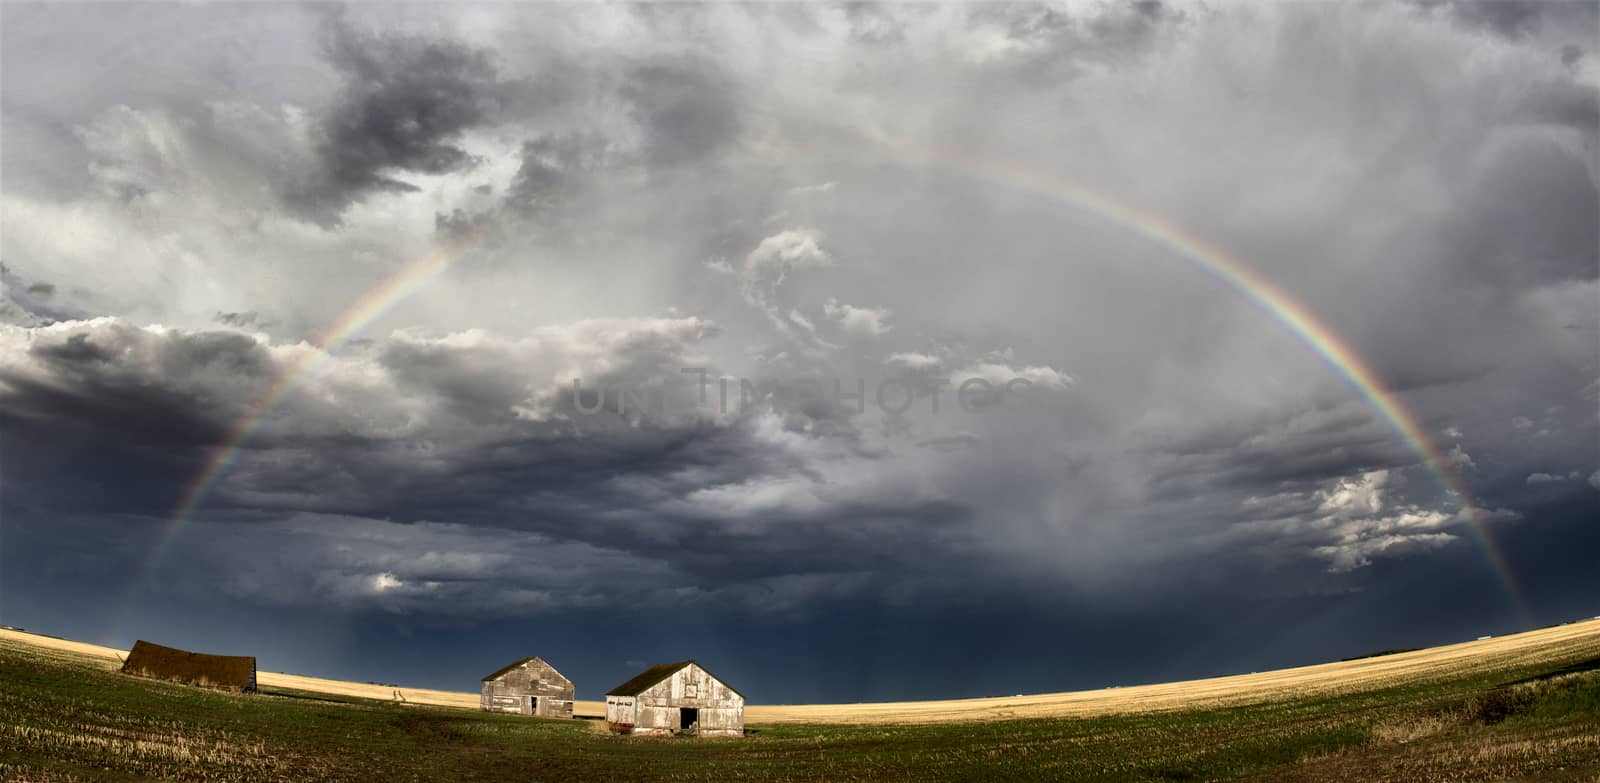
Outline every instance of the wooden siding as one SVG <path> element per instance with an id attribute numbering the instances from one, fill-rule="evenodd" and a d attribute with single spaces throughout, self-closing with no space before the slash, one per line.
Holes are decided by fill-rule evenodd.
<path id="1" fill-rule="evenodd" d="M 611 729 L 622 733 L 631 733 L 634 727 L 636 699 L 630 696 L 606 696 L 606 719 Z"/>
<path id="2" fill-rule="evenodd" d="M 479 707 L 484 710 L 559 718 L 573 718 L 574 685 L 566 678 L 542 659 L 532 658 L 497 674 L 494 679 L 487 679 L 482 682 Z"/>
<path id="3" fill-rule="evenodd" d="M 698 723 L 693 727 L 700 736 L 742 736 L 744 732 L 744 698 L 696 664 L 691 664 L 643 691 L 636 697 L 607 696 L 607 718 L 614 730 L 646 735 L 665 735 L 687 730 L 692 727 L 683 725 L 683 709 L 697 709 Z"/>

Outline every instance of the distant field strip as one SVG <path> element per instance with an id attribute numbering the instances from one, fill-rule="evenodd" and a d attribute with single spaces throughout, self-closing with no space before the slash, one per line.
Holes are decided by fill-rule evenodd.
<path id="1" fill-rule="evenodd" d="M 1553 659 L 1600 659 L 1600 619 L 1581 622 L 1488 639 L 1383 656 L 1258 673 L 1170 683 L 1049 694 L 936 701 L 798 705 L 749 705 L 745 711 L 748 724 L 811 723 L 889 724 L 1057 717 L 1083 717 L 1264 703 L 1289 697 L 1329 696 L 1516 668 Z M 263 671 L 257 675 L 261 687 L 293 689 L 335 695 L 477 710 L 479 694 L 366 684 Z M 1 629 L 0 639 L 98 657 L 112 669 L 127 652 L 108 647 Z M 603 716 L 604 704 L 593 701 L 577 701 L 574 712 L 581 716 Z"/>

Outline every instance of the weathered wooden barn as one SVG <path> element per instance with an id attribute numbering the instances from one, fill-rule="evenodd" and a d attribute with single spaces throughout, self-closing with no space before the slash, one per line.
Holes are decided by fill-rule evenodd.
<path id="1" fill-rule="evenodd" d="M 612 731 L 631 734 L 662 735 L 684 732 L 707 736 L 744 736 L 744 695 L 720 680 L 693 660 L 674 663 L 655 665 L 607 693 L 606 700 L 606 718 Z"/>
<path id="2" fill-rule="evenodd" d="M 534 656 L 516 661 L 482 679 L 480 705 L 483 710 L 559 718 L 573 718 L 574 683 L 541 658 Z"/>
<path id="3" fill-rule="evenodd" d="M 256 690 L 256 659 L 252 656 L 223 656 L 191 652 L 139 640 L 135 643 L 121 669 L 123 673 L 199 686 L 245 692 Z"/>

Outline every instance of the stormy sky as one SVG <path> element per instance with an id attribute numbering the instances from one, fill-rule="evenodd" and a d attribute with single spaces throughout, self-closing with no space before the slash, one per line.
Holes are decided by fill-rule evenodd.
<path id="1" fill-rule="evenodd" d="M 136 639 L 259 658 L 264 669 L 463 690 L 513 657 L 544 656 L 594 698 L 647 663 L 696 657 L 759 702 L 951 697 L 1078 688 L 1247 671 L 1508 632 L 1600 613 L 1600 132 L 1600 14 L 1595 3 L 1146 3 L 940 5 L 4 5 L 0 59 L 0 623 L 122 646 Z M 1200 242 L 1289 297 L 1366 366 L 1437 451 L 1432 465 L 1354 382 L 1264 305 L 1150 233 L 1160 224 Z"/>

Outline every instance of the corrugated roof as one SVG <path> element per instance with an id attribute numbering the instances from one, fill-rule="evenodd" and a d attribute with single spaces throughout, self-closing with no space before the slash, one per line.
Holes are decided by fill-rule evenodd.
<path id="1" fill-rule="evenodd" d="M 671 676 L 680 670 L 691 665 L 698 666 L 742 698 L 745 696 L 693 659 L 683 661 L 652 666 L 624 683 L 607 692 L 607 696 L 636 696 Z"/>
<path id="2" fill-rule="evenodd" d="M 525 658 L 515 661 L 500 669 L 490 674 L 483 677 L 481 681 L 487 681 L 494 680 L 517 668 L 521 667 L 530 662 L 537 661 L 546 666 L 550 665 L 537 656 L 530 656 Z M 550 670 L 555 671 L 552 665 Z"/>

